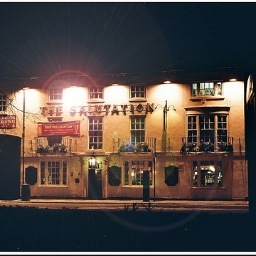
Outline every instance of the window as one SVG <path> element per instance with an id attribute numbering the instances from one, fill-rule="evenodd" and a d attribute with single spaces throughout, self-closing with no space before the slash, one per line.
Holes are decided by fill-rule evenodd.
<path id="1" fill-rule="evenodd" d="M 145 86 L 141 85 L 137 85 L 135 86 L 131 86 L 130 91 L 130 97 L 133 98 L 146 98 L 146 93 Z"/>
<path id="2" fill-rule="evenodd" d="M 222 142 L 228 142 L 227 131 L 227 115 L 217 115 L 211 114 L 209 115 L 192 115 L 188 116 L 188 127 L 187 125 L 188 133 L 188 138 L 187 142 L 192 143 L 210 142 L 213 143 L 218 144 Z"/>
<path id="3" fill-rule="evenodd" d="M 4 94 L 0 93 L 0 111 L 6 111 L 7 107 L 7 96 Z"/>
<path id="4" fill-rule="evenodd" d="M 89 88 L 89 99 L 92 100 L 96 100 L 101 99 L 102 101 L 103 97 L 103 88 L 99 87 L 93 87 Z"/>
<path id="5" fill-rule="evenodd" d="M 137 145 L 135 144 L 139 143 L 145 142 L 145 118 L 143 117 L 131 117 L 131 128 L 130 126 L 131 134 L 131 140 L 132 144 Z"/>
<path id="6" fill-rule="evenodd" d="M 58 101 L 62 100 L 63 89 L 61 88 L 50 88 L 48 92 L 49 101 Z"/>
<path id="7" fill-rule="evenodd" d="M 89 149 L 102 149 L 103 147 L 103 126 L 102 128 L 103 118 L 101 117 L 89 117 Z"/>
<path id="8" fill-rule="evenodd" d="M 65 161 L 41 161 L 40 166 L 40 176 L 41 174 L 40 181 L 41 185 L 67 185 L 67 162 Z"/>
<path id="9" fill-rule="evenodd" d="M 152 161 L 130 160 L 132 161 L 125 161 L 124 166 L 124 175 L 125 179 L 124 184 L 127 185 L 143 185 L 143 171 L 150 171 L 150 185 L 152 185 Z"/>
<path id="10" fill-rule="evenodd" d="M 198 83 L 193 83 L 192 86 L 192 95 L 193 97 L 202 96 L 221 96 L 222 94 L 222 86 L 221 82 L 213 83 L 215 82 L 202 82 Z"/>
<path id="11" fill-rule="evenodd" d="M 192 168 L 192 184 L 193 186 L 204 187 L 217 187 L 215 186 L 222 187 L 223 185 L 223 179 L 222 162 L 220 161 L 216 162 L 212 161 L 204 161 L 196 162 L 198 161 L 193 161 Z"/>

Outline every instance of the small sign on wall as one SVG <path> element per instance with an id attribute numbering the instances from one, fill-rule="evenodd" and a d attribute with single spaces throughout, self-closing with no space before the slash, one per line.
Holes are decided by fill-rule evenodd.
<path id="1" fill-rule="evenodd" d="M 7 129 L 16 128 L 16 115 L 0 115 L 0 129 Z"/>
<path id="2" fill-rule="evenodd" d="M 175 166 L 168 166 L 166 167 L 165 168 L 165 183 L 169 186 L 175 186 L 178 182 L 178 170 L 179 168 Z"/>

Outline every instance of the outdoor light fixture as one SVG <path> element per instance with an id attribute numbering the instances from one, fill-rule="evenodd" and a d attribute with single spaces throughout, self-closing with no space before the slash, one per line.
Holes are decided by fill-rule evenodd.
<path id="1" fill-rule="evenodd" d="M 97 162 L 96 158 L 94 156 L 94 150 L 92 154 L 92 155 L 89 159 L 89 164 L 90 168 L 92 168 L 96 166 Z"/>
<path id="2" fill-rule="evenodd" d="M 99 162 L 94 155 L 94 150 L 92 154 L 92 155 L 89 159 L 89 168 L 93 168 L 97 169 L 101 168 L 102 162 Z"/>
<path id="3" fill-rule="evenodd" d="M 165 100 L 165 104 L 164 107 L 161 105 L 160 104 L 156 105 L 155 109 L 157 109 L 159 105 L 163 110 L 163 123 L 164 131 L 166 131 L 167 127 L 167 121 L 166 123 L 167 119 L 167 111 L 169 111 L 170 107 L 173 107 L 173 110 L 176 111 L 175 107 L 173 106 L 175 105 L 169 105 L 167 108 L 167 100 Z"/>
<path id="4" fill-rule="evenodd" d="M 26 104 L 25 99 L 26 99 L 25 95 L 26 97 L 25 91 L 29 89 L 28 87 L 25 87 L 22 89 L 23 93 L 23 108 L 22 112 L 23 116 L 23 122 L 22 139 L 22 173 L 23 171 L 22 176 L 22 184 L 25 184 L 25 113 L 26 109 L 25 108 Z"/>

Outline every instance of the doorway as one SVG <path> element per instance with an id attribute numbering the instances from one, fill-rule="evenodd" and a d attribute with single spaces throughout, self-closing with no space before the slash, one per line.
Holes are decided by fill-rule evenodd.
<path id="1" fill-rule="evenodd" d="M 102 170 L 100 169 L 89 169 L 88 172 L 88 199 L 102 199 Z"/>

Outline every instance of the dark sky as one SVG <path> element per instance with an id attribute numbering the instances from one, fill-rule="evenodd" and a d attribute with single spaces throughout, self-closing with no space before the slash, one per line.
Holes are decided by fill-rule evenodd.
<path id="1" fill-rule="evenodd" d="M 154 2 L 95 2 L 58 2 L 54 3 L 46 2 L 0 2 L 0 14 L 0 77 L 27 77 L 36 76 L 43 77 L 51 75 L 61 70 L 71 69 L 80 70 L 86 73 L 148 73 L 164 70 L 183 69 L 197 69 L 221 67 L 244 67 L 250 69 L 256 69 L 256 3 L 252 2 L 204 2 Z"/>

